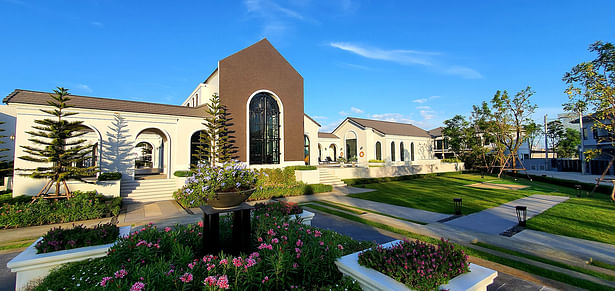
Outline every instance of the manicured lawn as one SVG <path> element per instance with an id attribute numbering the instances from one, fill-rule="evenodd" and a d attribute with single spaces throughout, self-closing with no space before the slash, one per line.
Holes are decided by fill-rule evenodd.
<path id="1" fill-rule="evenodd" d="M 352 197 L 408 207 L 449 214 L 454 214 L 453 199 L 458 197 L 463 199 L 463 213 L 467 214 L 494 207 L 507 202 L 535 194 L 530 188 L 515 191 L 505 190 L 483 189 L 466 186 L 475 183 L 497 180 L 497 178 L 486 176 L 482 179 L 480 175 L 468 174 L 453 174 L 441 176 L 431 176 L 408 180 L 377 183 L 363 185 L 363 187 L 373 189 L 377 191 L 349 195 Z"/>

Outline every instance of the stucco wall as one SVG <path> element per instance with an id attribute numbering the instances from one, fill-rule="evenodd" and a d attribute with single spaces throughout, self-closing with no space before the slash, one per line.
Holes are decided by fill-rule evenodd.
<path id="1" fill-rule="evenodd" d="M 5 130 L 0 134 L 6 137 L 0 138 L 1 141 L 3 141 L 2 147 L 8 149 L 8 151 L 2 152 L 0 155 L 6 156 L 3 160 L 9 161 L 13 160 L 15 144 L 13 140 L 10 139 L 10 136 L 15 136 L 16 124 L 16 112 L 14 107 L 6 105 L 0 105 L 0 121 L 5 123 L 0 125 L 0 128 Z"/>
<path id="2" fill-rule="evenodd" d="M 427 163 L 419 165 L 405 166 L 366 167 L 329 168 L 331 172 L 341 179 L 362 178 L 371 178 L 390 177 L 410 175 L 420 174 L 437 173 L 460 171 L 464 170 L 463 163 Z"/>
<path id="3" fill-rule="evenodd" d="M 301 181 L 307 184 L 316 184 L 320 183 L 320 179 L 319 170 L 296 170 L 295 172 L 295 176 L 297 181 Z"/>
<path id="4" fill-rule="evenodd" d="M 67 181 L 70 191 L 95 191 L 100 194 L 110 197 L 120 197 L 120 180 L 116 180 L 114 181 L 93 181 L 90 183 L 86 183 L 78 181 Z M 47 182 L 45 179 L 35 179 L 25 176 L 18 175 L 13 177 L 14 180 L 13 197 L 23 195 L 27 195 L 32 196 L 37 194 L 44 187 Z M 61 190 L 62 194 L 64 192 L 62 188 Z"/>
<path id="5" fill-rule="evenodd" d="M 309 164 L 312 165 L 318 165 L 318 144 L 319 140 L 318 135 L 319 126 L 313 121 L 309 118 L 304 115 L 304 120 L 303 118 L 304 126 L 304 133 L 309 139 L 310 143 L 310 147 L 309 149 L 310 153 Z"/>

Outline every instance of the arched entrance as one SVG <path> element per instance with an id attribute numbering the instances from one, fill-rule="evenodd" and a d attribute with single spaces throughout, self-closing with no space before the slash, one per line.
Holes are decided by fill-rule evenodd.
<path id="1" fill-rule="evenodd" d="M 89 150 L 90 152 L 86 155 L 86 159 L 74 165 L 78 168 L 86 168 L 95 167 L 100 170 L 100 152 L 101 137 L 98 131 L 92 127 L 85 125 L 79 132 L 79 136 L 76 138 L 85 140 L 84 144 L 90 144 L 91 146 Z M 94 171 L 92 176 L 93 178 L 96 174 Z"/>
<path id="2" fill-rule="evenodd" d="M 196 167 L 197 163 L 201 161 L 209 162 L 209 156 L 207 155 L 207 151 L 209 147 L 205 139 L 205 130 L 200 130 L 193 133 L 191 137 L 190 150 L 190 167 L 192 168 Z"/>
<path id="3" fill-rule="evenodd" d="M 158 128 L 147 128 L 140 131 L 136 136 L 134 153 L 136 157 L 134 167 L 135 165 L 135 178 L 165 178 L 169 177 L 170 169 L 170 141 L 167 134 Z"/>
<path id="4" fill-rule="evenodd" d="M 280 110 L 277 101 L 270 93 L 264 92 L 260 92 L 253 96 L 249 104 L 249 164 L 280 164 Z"/>
<path id="5" fill-rule="evenodd" d="M 337 148 L 335 144 L 331 144 L 329 147 L 331 154 L 332 152 L 331 160 L 335 162 L 336 160 L 337 162 Z"/>

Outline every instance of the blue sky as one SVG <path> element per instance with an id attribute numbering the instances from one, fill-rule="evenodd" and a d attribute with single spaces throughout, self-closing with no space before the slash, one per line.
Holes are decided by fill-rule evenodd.
<path id="1" fill-rule="evenodd" d="M 325 130 L 331 130 L 346 116 L 352 116 L 413 123 L 425 129 L 436 127 L 456 114 L 469 114 L 472 105 L 491 98 L 497 89 L 514 92 L 531 85 L 536 92 L 533 100 L 539 107 L 536 117 L 559 113 L 566 98 L 561 78 L 574 64 L 594 58 L 587 50 L 588 45 L 597 40 L 615 42 L 615 1 L 407 1 L 297 0 L 279 1 L 257 0 L 235 1 L 122 1 L 108 0 L 52 1 L 0 0 L 0 95 L 6 96 L 16 88 L 49 91 L 58 86 L 68 87 L 75 94 L 174 104 L 178 104 L 216 68 L 217 61 L 265 37 L 273 44 L 305 78 L 305 112 L 319 121 Z"/>

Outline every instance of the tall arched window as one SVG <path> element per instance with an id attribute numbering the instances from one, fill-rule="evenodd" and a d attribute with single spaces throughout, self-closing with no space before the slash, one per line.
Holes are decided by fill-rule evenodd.
<path id="1" fill-rule="evenodd" d="M 202 130 L 194 133 L 191 138 L 190 153 L 190 166 L 195 168 L 199 161 L 209 161 L 209 158 L 207 154 L 208 148 L 209 148 L 204 135 L 206 131 Z"/>
<path id="2" fill-rule="evenodd" d="M 249 145 L 250 151 L 249 155 L 250 164 L 280 164 L 280 113 L 277 101 L 268 93 L 262 92 L 255 95 L 250 102 L 249 107 Z"/>
<path id="3" fill-rule="evenodd" d="M 414 151 L 414 143 L 411 143 L 410 147 L 410 151 L 411 161 L 414 161 L 415 160 Z"/>
<path id="4" fill-rule="evenodd" d="M 135 166 L 137 169 L 148 168 L 153 168 L 153 161 L 152 157 L 153 153 L 153 147 L 150 143 L 146 142 L 140 142 L 136 145 L 137 151 L 137 157 L 135 161 Z"/>
<path id="5" fill-rule="evenodd" d="M 304 135 L 304 159 L 305 165 L 309 165 L 310 163 L 310 143 L 309 139 L 307 135 Z"/>
<path id="6" fill-rule="evenodd" d="M 391 142 L 391 161 L 395 161 L 395 143 L 393 142 Z"/>
<path id="7" fill-rule="evenodd" d="M 382 155 L 381 144 L 378 140 L 378 142 L 376 142 L 376 160 L 382 160 Z"/>
<path id="8" fill-rule="evenodd" d="M 354 158 L 355 160 L 357 157 L 357 136 L 354 132 L 350 131 L 348 132 L 347 132 L 345 136 L 346 150 L 346 158 L 349 160 Z"/>
<path id="9" fill-rule="evenodd" d="M 405 157 L 404 159 L 404 146 L 403 142 L 400 142 L 400 161 L 404 161 Z"/>

